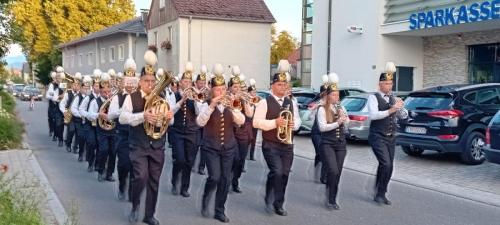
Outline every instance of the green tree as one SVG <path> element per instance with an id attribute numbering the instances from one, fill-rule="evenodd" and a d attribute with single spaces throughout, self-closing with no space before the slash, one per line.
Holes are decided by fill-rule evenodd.
<path id="1" fill-rule="evenodd" d="M 10 8 L 9 8 L 11 1 L 12 0 L 0 0 L 0 58 L 6 55 L 8 51 L 8 47 L 11 42 L 10 33 L 10 23 L 9 16 L 8 18 Z"/>
<path id="2" fill-rule="evenodd" d="M 271 29 L 273 40 L 271 48 L 271 64 L 278 64 L 279 60 L 288 58 L 289 55 L 298 47 L 298 43 L 296 39 L 290 35 L 287 31 L 281 31 L 276 37 L 276 30 L 273 25 L 273 28 Z"/>

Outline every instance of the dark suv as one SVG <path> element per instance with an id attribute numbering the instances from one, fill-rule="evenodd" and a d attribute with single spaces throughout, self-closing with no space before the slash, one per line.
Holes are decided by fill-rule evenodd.
<path id="1" fill-rule="evenodd" d="M 418 156 L 425 150 L 432 150 L 440 152 L 453 152 L 460 153 L 462 161 L 467 164 L 481 164 L 485 159 L 483 148 L 485 144 L 485 134 L 487 126 L 491 119 L 500 108 L 500 83 L 490 83 L 486 84 L 466 85 L 453 85 L 433 87 L 410 93 L 408 97 L 405 101 L 405 107 L 408 111 L 408 119 L 399 121 L 396 141 L 397 145 L 401 145 L 404 152 L 409 155 L 414 156 Z"/>

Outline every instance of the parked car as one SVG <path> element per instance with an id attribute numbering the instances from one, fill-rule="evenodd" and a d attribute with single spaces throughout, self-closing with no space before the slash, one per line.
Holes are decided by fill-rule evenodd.
<path id="1" fill-rule="evenodd" d="M 14 97 L 19 97 L 20 94 L 26 85 L 24 84 L 14 84 L 12 88 L 12 93 Z"/>
<path id="2" fill-rule="evenodd" d="M 319 93 L 316 93 L 314 97 L 315 98 L 310 99 L 307 103 L 302 106 L 301 107 L 299 103 L 299 111 L 302 123 L 299 131 L 311 131 L 314 120 L 310 119 L 310 114 L 312 113 L 309 109 L 309 108 L 314 106 L 314 105 L 319 103 L 320 99 Z M 348 96 L 356 96 L 361 94 L 366 93 L 366 92 L 360 89 L 352 88 L 347 88 L 345 89 L 340 89 L 340 100 L 341 100 Z M 294 95 L 296 95 L 295 92 Z"/>
<path id="3" fill-rule="evenodd" d="M 486 146 L 483 148 L 487 161 L 492 162 L 490 163 L 500 164 L 500 112 L 499 110 L 490 122 L 486 131 Z"/>
<path id="4" fill-rule="evenodd" d="M 347 96 L 342 100 L 341 105 L 344 106 L 349 116 L 350 121 L 348 127 L 347 138 L 353 140 L 368 140 L 369 131 L 371 119 L 370 121 L 367 101 L 368 103 L 368 98 L 372 93 L 365 93 L 360 95 L 352 96 Z"/>
<path id="5" fill-rule="evenodd" d="M 434 87 L 425 89 L 410 93 L 408 97 L 405 101 L 405 108 L 408 110 L 409 118 L 398 122 L 396 141 L 397 145 L 401 145 L 404 152 L 409 155 L 414 156 L 421 155 L 424 150 L 431 150 L 441 152 L 453 152 L 460 153 L 462 161 L 467 164 L 481 164 L 485 159 L 483 149 L 485 142 L 485 136 L 487 127 L 491 119 L 500 108 L 500 83 L 489 83 L 487 84 L 465 85 L 451 85 Z"/>
<path id="6" fill-rule="evenodd" d="M 256 92 L 257 96 L 261 97 L 261 99 L 265 99 L 270 95 L 270 91 L 266 91 L 260 90 L 262 91 L 258 91 Z"/>
<path id="7" fill-rule="evenodd" d="M 43 96 L 38 88 L 31 86 L 26 86 L 20 94 L 19 96 L 20 100 L 25 101 L 29 101 L 32 95 L 33 97 L 34 95 L 34 99 L 38 101 L 41 101 Z"/>

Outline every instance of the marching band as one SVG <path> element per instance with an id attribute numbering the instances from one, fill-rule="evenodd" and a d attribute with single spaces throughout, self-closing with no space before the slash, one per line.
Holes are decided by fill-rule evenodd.
<path id="1" fill-rule="evenodd" d="M 248 83 L 237 65 L 231 67 L 231 77 L 226 81 L 225 70 L 221 64 L 216 64 L 210 74 L 205 65 L 196 76 L 193 63 L 188 62 L 183 72 L 177 76 L 162 69 L 155 69 L 156 55 L 149 49 L 144 56 L 145 64 L 139 75 L 134 59 L 127 59 L 122 72 L 94 70 L 93 75 L 67 74 L 61 66 L 51 73 L 52 80 L 45 95 L 49 102 L 48 115 L 50 137 L 62 147 L 64 142 L 67 152 L 78 154 L 78 162 L 87 161 L 89 172 L 97 171 L 99 182 L 114 182 L 115 166 L 118 174 L 118 200 L 129 201 L 132 205 L 129 217 L 129 222 L 138 222 L 141 194 L 146 189 L 145 211 L 143 223 L 156 225 L 160 222 L 154 217 L 157 205 L 160 179 L 165 161 L 165 146 L 172 147 L 171 193 L 188 198 L 192 171 L 198 154 L 200 159 L 195 171 L 202 175 L 208 172 L 201 201 L 201 215 L 208 218 L 211 213 L 209 203 L 215 192 L 214 218 L 225 223 L 229 222 L 225 208 L 229 192 L 242 193 L 240 181 L 245 171 L 245 159 L 254 160 L 257 129 L 262 131 L 262 153 L 269 171 L 265 187 L 265 208 L 268 213 L 286 216 L 287 212 L 284 207 L 286 192 L 294 156 L 293 132 L 299 129 L 301 122 L 297 103 L 291 95 L 289 64 L 285 59 L 280 61 L 277 73 L 272 76 L 270 95 L 263 99 L 256 95 L 256 81 L 250 78 Z M 320 91 L 321 101 L 309 109 L 314 120 L 312 137 L 316 153 L 315 166 L 322 163 L 320 182 L 326 185 L 325 209 L 340 209 L 337 200 L 339 183 L 346 154 L 346 129 L 349 123 L 348 111 L 339 103 L 338 74 L 324 75 Z M 392 204 L 385 196 L 392 171 L 394 120 L 404 114 L 401 100 L 388 95 L 389 90 L 383 89 L 387 82 L 392 82 L 393 71 L 388 71 L 380 76 L 380 91 L 369 98 L 370 114 L 373 120 L 370 135 L 370 143 L 380 164 L 377 172 L 375 201 L 380 204 Z"/>

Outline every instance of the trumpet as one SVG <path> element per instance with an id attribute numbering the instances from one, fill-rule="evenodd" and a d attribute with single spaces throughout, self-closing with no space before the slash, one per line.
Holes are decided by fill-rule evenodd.
<path id="1" fill-rule="evenodd" d="M 277 139 L 281 141 L 282 143 L 287 144 L 292 144 L 292 131 L 289 127 L 290 122 L 292 122 L 293 118 L 292 112 L 290 110 L 290 105 L 288 105 L 286 109 L 280 112 L 279 117 L 286 120 L 286 124 L 283 126 L 279 126 L 277 129 Z"/>
<path id="2" fill-rule="evenodd" d="M 240 96 L 242 100 L 248 102 L 251 106 L 252 104 L 252 106 L 257 104 L 261 99 L 259 96 L 255 96 L 255 97 L 250 94 L 246 92 L 240 92 L 238 95 Z"/>
<path id="3" fill-rule="evenodd" d="M 182 92 L 187 96 L 188 99 L 202 103 L 203 102 L 205 102 L 208 96 L 208 88 L 203 88 L 199 91 L 198 91 L 193 87 L 191 87 L 186 89 Z"/>
<path id="4" fill-rule="evenodd" d="M 226 95 L 222 98 L 221 103 L 226 107 L 228 107 L 232 109 L 232 110 L 236 110 L 241 111 L 243 107 L 242 104 L 241 99 L 235 96 L 235 97 L 228 95 Z"/>

